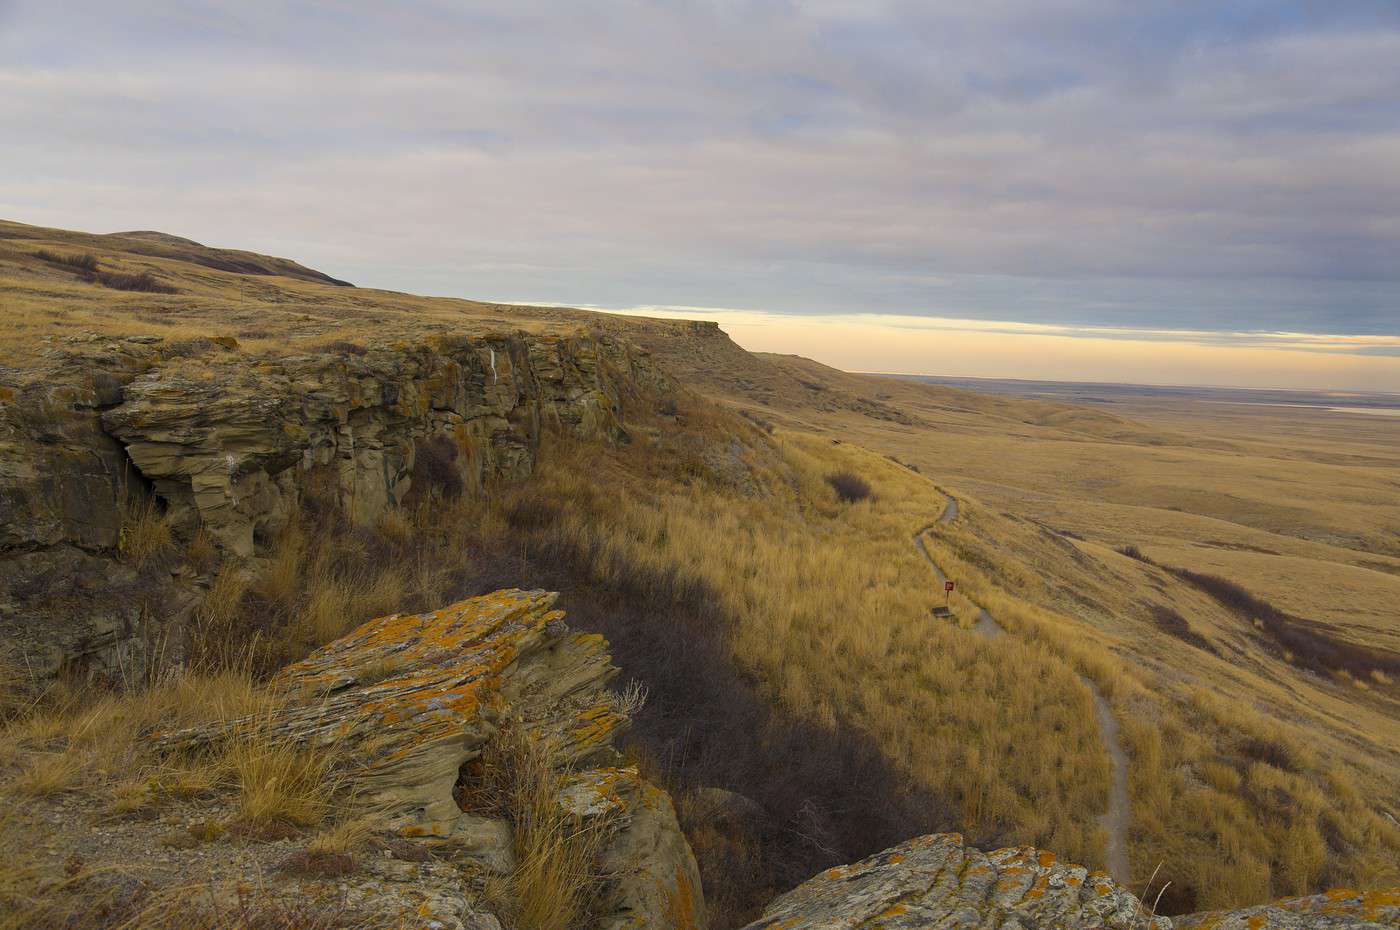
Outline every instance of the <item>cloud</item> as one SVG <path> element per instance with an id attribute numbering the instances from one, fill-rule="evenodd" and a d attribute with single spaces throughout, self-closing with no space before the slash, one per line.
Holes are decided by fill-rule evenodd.
<path id="1" fill-rule="evenodd" d="M 362 283 L 438 293 L 606 304 L 728 304 L 815 315 L 876 311 L 1108 327 L 1394 333 L 1400 280 L 1400 12 L 1391 0 L 1330 4 L 1249 0 L 1226 7 L 1203 0 L 984 0 L 978 4 L 772 0 L 460 3 L 272 2 L 123 3 L 21 0 L 0 13 L 0 213 L 26 221 L 95 229 L 156 227 L 215 243 L 282 252 Z"/>

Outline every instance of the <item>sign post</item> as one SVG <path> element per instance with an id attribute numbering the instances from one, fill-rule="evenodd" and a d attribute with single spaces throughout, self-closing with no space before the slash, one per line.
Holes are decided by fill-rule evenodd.
<path id="1" fill-rule="evenodd" d="M 954 582 L 950 580 L 945 580 L 944 586 L 945 594 L 945 605 L 950 606 L 950 596 L 954 589 Z"/>

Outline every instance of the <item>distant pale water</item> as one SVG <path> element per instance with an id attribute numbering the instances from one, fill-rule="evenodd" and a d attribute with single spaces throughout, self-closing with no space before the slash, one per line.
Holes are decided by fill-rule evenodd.
<path id="1" fill-rule="evenodd" d="M 1400 418 L 1400 393 L 1366 392 L 1171 386 L 967 378 L 930 375 L 887 375 L 893 377 L 991 393 L 1042 398 L 1072 403 L 1117 404 L 1156 403 L 1161 401 L 1188 400 L 1211 404 L 1302 409 L 1333 413 L 1356 414 Z"/>
<path id="2" fill-rule="evenodd" d="M 1366 414 L 1393 417 L 1400 417 L 1400 408 L 1349 407 L 1329 407 L 1327 409 L 1337 412 L 1344 412 Z"/>
<path id="3" fill-rule="evenodd" d="M 1277 407 L 1347 413 L 1354 413 L 1392 417 L 1400 417 L 1400 407 L 1373 407 L 1343 406 L 1297 403 L 1290 403 L 1255 401 L 1221 400 L 1211 400 L 1206 402 L 1212 403 L 1239 406 L 1258 406 Z"/>

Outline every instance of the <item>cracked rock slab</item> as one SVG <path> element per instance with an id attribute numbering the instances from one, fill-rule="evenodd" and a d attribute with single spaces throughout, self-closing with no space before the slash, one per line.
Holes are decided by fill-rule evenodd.
<path id="1" fill-rule="evenodd" d="M 761 919 L 745 930 L 971 930 L 1054 928 L 1058 930 L 1171 930 L 1170 920 L 1150 917 L 1136 897 L 1116 885 L 1104 872 L 1090 872 L 1081 866 L 1060 862 L 1053 854 L 1028 847 L 1007 848 L 987 853 L 966 845 L 959 834 L 934 834 L 919 837 L 855 863 L 829 869 L 771 903 Z"/>

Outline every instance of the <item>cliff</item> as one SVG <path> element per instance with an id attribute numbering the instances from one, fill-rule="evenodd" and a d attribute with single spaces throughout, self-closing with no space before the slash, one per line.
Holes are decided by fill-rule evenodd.
<path id="1" fill-rule="evenodd" d="M 609 335 L 533 335 L 517 332 L 468 337 L 435 336 L 368 346 L 338 345 L 292 355 L 242 352 L 235 339 L 180 341 L 141 336 L 116 339 L 93 334 L 50 339 L 42 365 L 0 371 L 0 636 L 9 660 L 44 678 L 63 668 L 88 674 L 130 674 L 141 669 L 150 650 L 178 648 L 180 627 L 202 596 L 205 580 L 179 559 L 143 566 L 118 558 L 144 507 L 153 510 L 178 543 L 200 534 L 226 557 L 247 560 L 304 504 L 339 508 L 357 525 L 371 524 L 388 508 L 433 488 L 478 491 L 490 481 L 524 479 L 533 468 L 542 433 L 548 429 L 605 442 L 626 441 L 622 408 L 628 397 L 669 386 L 644 353 Z"/>

